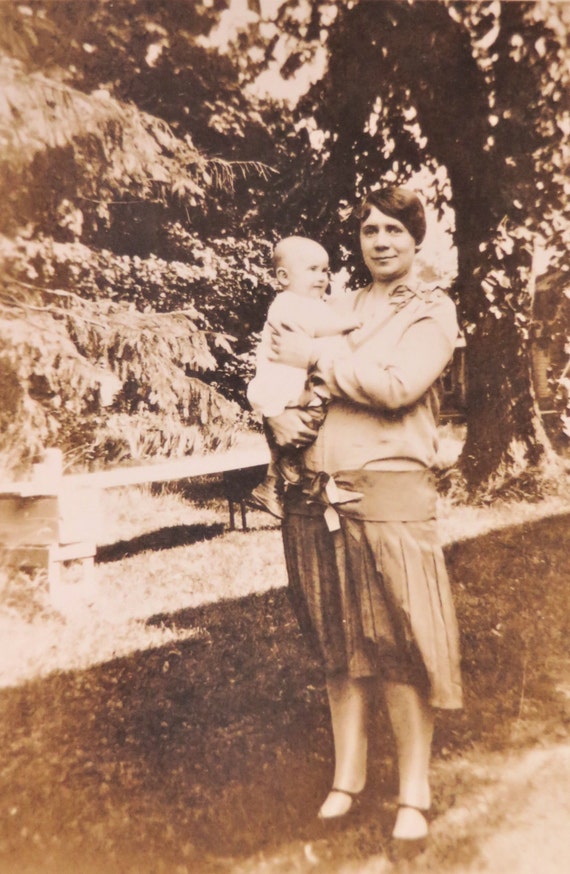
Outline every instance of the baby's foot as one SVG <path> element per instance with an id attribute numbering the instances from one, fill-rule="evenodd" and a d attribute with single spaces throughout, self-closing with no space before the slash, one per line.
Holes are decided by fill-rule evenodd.
<path id="1" fill-rule="evenodd" d="M 252 491 L 247 501 L 252 508 L 268 512 L 281 520 L 284 516 L 284 511 L 280 485 L 276 477 L 267 477 L 263 482 Z"/>

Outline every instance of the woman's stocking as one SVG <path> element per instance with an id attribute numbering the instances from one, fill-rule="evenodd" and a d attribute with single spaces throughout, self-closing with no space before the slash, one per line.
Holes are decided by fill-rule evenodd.
<path id="1" fill-rule="evenodd" d="M 352 793 L 358 793 L 363 789 L 366 781 L 368 730 L 369 691 L 367 681 L 341 676 L 327 679 L 327 687 L 331 716 L 335 754 L 335 767 L 333 787 Z M 349 795 L 331 791 L 322 806 L 319 815 L 323 818 L 343 816 L 353 803 Z"/>
<path id="2" fill-rule="evenodd" d="M 429 769 L 434 721 L 434 711 L 421 696 L 415 687 L 398 683 L 387 682 L 383 685 L 389 715 L 396 742 L 399 773 L 399 809 L 393 834 L 397 838 L 412 839 L 424 837 L 427 833 L 427 822 L 420 811 L 429 809 L 431 801 L 429 783 Z"/>

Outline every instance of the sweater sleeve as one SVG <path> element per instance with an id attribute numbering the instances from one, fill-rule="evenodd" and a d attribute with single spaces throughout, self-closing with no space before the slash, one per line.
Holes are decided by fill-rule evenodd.
<path id="1" fill-rule="evenodd" d="M 315 379 L 324 382 L 333 396 L 348 399 L 364 406 L 381 408 L 394 411 L 411 405 L 421 398 L 440 376 L 452 357 L 458 332 L 455 306 L 447 296 L 441 294 L 437 300 L 427 305 L 424 310 L 403 332 L 398 342 L 388 351 L 383 351 L 381 337 L 375 343 L 373 338 L 360 347 L 352 348 L 350 340 L 344 339 L 333 347 L 325 341 L 317 341 L 318 357 L 314 372 Z"/>

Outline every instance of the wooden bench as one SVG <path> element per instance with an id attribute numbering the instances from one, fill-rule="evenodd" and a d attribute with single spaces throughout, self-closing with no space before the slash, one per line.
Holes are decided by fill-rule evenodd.
<path id="1" fill-rule="evenodd" d="M 123 467 L 81 474 L 63 474 L 60 450 L 47 450 L 45 461 L 34 466 L 30 481 L 0 485 L 0 562 L 10 566 L 37 567 L 46 569 L 50 596 L 55 604 L 61 599 L 61 566 L 63 562 L 77 561 L 81 563 L 82 589 L 87 593 L 95 587 L 94 566 L 99 518 L 99 496 L 103 489 L 149 483 L 165 482 L 222 474 L 223 489 L 229 505 L 230 529 L 235 529 L 236 505 L 240 508 L 242 528 L 247 529 L 246 498 L 253 484 L 262 478 L 269 459 L 269 451 L 261 435 L 248 435 L 229 450 L 139 466 Z"/>

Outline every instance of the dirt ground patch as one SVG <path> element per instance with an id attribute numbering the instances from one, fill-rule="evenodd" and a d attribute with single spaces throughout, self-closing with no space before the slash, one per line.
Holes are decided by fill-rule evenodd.
<path id="1" fill-rule="evenodd" d="M 560 874 L 570 870 L 570 842 L 567 837 L 570 820 L 570 745 L 557 745 L 542 749 L 533 749 L 515 757 L 501 756 L 486 763 L 487 779 L 492 781 L 486 789 L 463 802 L 463 813 L 460 807 L 447 823 L 449 830 L 461 817 L 464 828 L 469 829 L 474 809 L 480 837 L 475 859 L 464 867 L 465 874 L 504 872 L 516 872 L 520 874 Z"/>
<path id="2" fill-rule="evenodd" d="M 314 814 L 330 780 L 332 749 L 322 673 L 299 634 L 283 588 L 262 594 L 153 617 L 154 625 L 193 629 L 188 640 L 138 653 L 85 670 L 62 672 L 0 692 L 0 870 L 5 874 L 193 874 L 308 872 L 380 872 L 394 869 L 385 852 L 395 808 L 392 740 L 380 700 L 373 733 L 368 800 L 360 816 L 341 832 L 324 837 L 315 830 Z M 463 644 L 466 708 L 461 714 L 439 716 L 434 746 L 434 817 L 430 849 L 400 870 L 498 874 L 561 874 L 569 869 L 567 840 L 570 715 L 568 641 L 570 626 L 567 537 L 570 519 L 567 514 L 502 530 L 448 547 L 448 562 L 456 590 Z"/>

